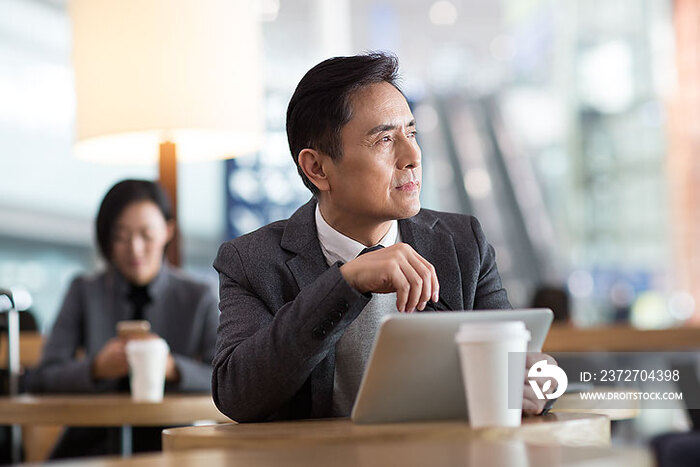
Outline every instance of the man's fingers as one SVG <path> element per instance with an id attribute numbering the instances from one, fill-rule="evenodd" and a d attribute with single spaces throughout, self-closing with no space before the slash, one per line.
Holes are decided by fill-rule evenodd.
<path id="1" fill-rule="evenodd" d="M 416 269 L 423 272 L 425 280 L 429 275 L 430 279 L 430 288 L 431 292 L 429 300 L 437 301 L 438 296 L 434 293 L 439 290 L 439 284 L 436 271 L 433 265 L 414 250 L 411 247 L 410 252 L 409 259 Z"/>
<path id="2" fill-rule="evenodd" d="M 391 278 L 391 281 L 397 295 L 397 301 L 396 303 L 398 311 L 402 312 L 407 311 L 406 306 L 409 299 L 410 285 L 399 265 L 394 265 Z"/>
<path id="3" fill-rule="evenodd" d="M 400 265 L 401 270 L 409 285 L 410 289 L 408 294 L 408 298 L 405 311 L 410 312 L 416 309 L 420 301 L 423 288 L 423 280 L 416 270 L 412 266 L 407 260 Z"/>
<path id="4" fill-rule="evenodd" d="M 525 399 L 523 401 L 523 406 L 522 410 L 525 415 L 537 415 L 542 412 L 542 409 L 539 409 L 537 405 L 532 401 Z"/>
<path id="5" fill-rule="evenodd" d="M 526 378 L 525 384 L 529 387 L 529 381 L 535 381 L 539 387 L 543 390 L 543 393 L 550 394 L 555 392 L 558 386 L 558 383 L 556 379 L 549 377 L 533 377 L 531 378 Z M 549 383 L 547 386 L 547 381 Z M 546 389 L 542 389 L 546 387 Z"/>
<path id="6" fill-rule="evenodd" d="M 400 243 L 395 245 L 363 255 L 345 264 L 340 267 L 341 274 L 353 287 L 361 292 L 384 293 L 396 292 L 397 296 L 396 306 L 399 311 L 412 311 L 416 309 L 423 310 L 429 300 L 437 301 L 439 285 L 433 265 L 423 258 L 408 244 Z"/>
<path id="7" fill-rule="evenodd" d="M 427 269 L 431 279 L 431 293 L 429 299 L 436 303 L 439 299 L 439 283 L 436 270 L 432 264 L 424 258 L 417 253 L 416 252 L 416 256 L 422 263 Z"/>
<path id="8" fill-rule="evenodd" d="M 430 270 L 433 268 L 428 268 L 420 256 L 414 252 L 414 254 L 408 256 L 408 263 L 416 272 L 421 277 L 422 285 L 418 305 L 418 309 L 422 311 L 427 303 L 431 298 L 433 293 L 434 273 Z"/>
<path id="9" fill-rule="evenodd" d="M 544 400 L 538 399 L 530 385 L 525 385 L 523 392 L 523 412 L 529 415 L 536 415 L 542 412 L 546 403 L 546 399 Z"/>

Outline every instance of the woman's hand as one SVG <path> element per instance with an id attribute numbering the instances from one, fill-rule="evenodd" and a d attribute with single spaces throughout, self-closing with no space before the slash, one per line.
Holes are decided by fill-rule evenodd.
<path id="1" fill-rule="evenodd" d="M 180 380 L 180 374 L 175 360 L 172 354 L 173 353 L 169 353 L 167 358 L 166 365 L 166 372 L 165 377 L 167 382 L 175 383 Z M 146 339 L 151 338 L 161 338 L 160 336 L 154 333 L 150 333 L 145 336 L 140 338 Z"/>
<path id="2" fill-rule="evenodd" d="M 125 350 L 126 340 L 122 338 L 116 337 L 109 340 L 102 348 L 93 361 L 91 369 L 92 377 L 97 380 L 121 378 L 127 376 L 129 372 L 129 367 Z"/>
<path id="3" fill-rule="evenodd" d="M 171 382 L 178 382 L 180 378 L 180 374 L 175 361 L 172 354 L 169 354 L 167 359 L 166 368 L 166 381 Z"/>
<path id="4" fill-rule="evenodd" d="M 127 342 L 132 339 L 116 337 L 109 340 L 100 351 L 93 361 L 92 368 L 92 377 L 97 380 L 108 379 L 114 379 L 124 377 L 129 374 L 129 365 L 126 356 L 126 351 L 125 349 Z M 166 380 L 169 382 L 177 382 L 180 378 L 180 374 L 175 360 L 171 353 L 167 356 L 166 371 Z M 141 338 L 157 338 L 157 335 L 151 333 L 146 336 L 138 337 Z"/>

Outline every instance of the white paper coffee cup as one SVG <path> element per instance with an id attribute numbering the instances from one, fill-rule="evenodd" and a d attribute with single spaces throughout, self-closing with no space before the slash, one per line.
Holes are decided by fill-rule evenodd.
<path id="1" fill-rule="evenodd" d="M 126 345 L 126 354 L 130 369 L 130 378 L 131 396 L 134 401 L 149 402 L 162 402 L 164 393 L 166 366 L 169 348 L 166 342 L 160 338 L 130 340 Z"/>
<path id="2" fill-rule="evenodd" d="M 463 379 L 465 388 L 470 425 L 476 428 L 494 426 L 519 426 L 521 422 L 522 408 L 522 398 L 518 398 L 518 407 L 514 408 L 512 402 L 509 408 L 509 391 L 513 394 L 522 394 L 525 375 L 525 355 L 530 334 L 522 321 L 470 323 L 461 325 L 459 331 L 455 337 L 455 341 L 458 345 Z M 518 352 L 511 356 L 511 371 L 509 372 L 509 352 Z M 513 362 L 513 358 L 522 360 L 522 362 Z"/>

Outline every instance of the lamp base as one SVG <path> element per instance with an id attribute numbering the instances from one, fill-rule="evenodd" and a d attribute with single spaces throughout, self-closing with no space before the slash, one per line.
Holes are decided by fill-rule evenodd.
<path id="1" fill-rule="evenodd" d="M 170 198 L 173 220 L 176 226 L 173 237 L 167 249 L 166 254 L 169 263 L 175 266 L 181 266 L 180 241 L 177 225 L 177 214 L 178 210 L 177 205 L 177 168 L 176 145 L 171 142 L 167 141 L 160 144 L 159 159 L 159 183 L 165 190 Z"/>

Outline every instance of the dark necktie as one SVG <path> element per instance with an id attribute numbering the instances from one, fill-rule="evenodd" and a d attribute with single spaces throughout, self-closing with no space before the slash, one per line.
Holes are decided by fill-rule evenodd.
<path id="1" fill-rule="evenodd" d="M 147 286 L 136 286 L 132 284 L 129 284 L 129 291 L 126 297 L 132 306 L 133 313 L 131 319 L 136 320 L 140 320 L 144 319 L 144 307 L 152 301 L 148 292 Z M 129 391 L 129 377 L 119 378 L 117 385 L 117 391 Z"/>
<path id="2" fill-rule="evenodd" d="M 136 320 L 140 320 L 144 319 L 144 307 L 152 301 L 148 293 L 147 286 L 139 286 L 131 285 L 131 287 L 127 297 L 132 306 L 133 312 L 132 319 Z"/>
<path id="3" fill-rule="evenodd" d="M 364 254 L 379 250 L 384 248 L 384 246 L 380 244 L 376 245 L 371 247 L 365 248 L 357 255 L 358 257 Z"/>

